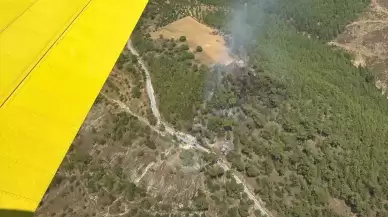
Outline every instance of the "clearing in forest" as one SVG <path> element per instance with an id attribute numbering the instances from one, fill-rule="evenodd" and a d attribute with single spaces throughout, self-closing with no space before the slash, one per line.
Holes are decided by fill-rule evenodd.
<path id="1" fill-rule="evenodd" d="M 360 18 L 347 26 L 345 31 L 335 40 L 329 43 L 330 44 L 337 46 L 354 54 L 355 58 L 352 63 L 357 66 L 366 66 L 372 69 L 376 74 L 376 85 L 384 94 L 388 89 L 388 4 L 386 0 L 372 0 L 370 5 L 360 17 Z"/>
<path id="2" fill-rule="evenodd" d="M 181 19 L 167 25 L 163 27 L 158 31 L 151 33 L 152 39 L 158 39 L 162 35 L 165 39 L 173 38 L 177 40 L 182 36 L 186 36 L 188 45 L 191 51 L 195 53 L 196 47 L 200 45 L 203 49 L 203 51 L 199 53 L 196 53 L 196 58 L 200 60 L 206 64 L 221 64 L 226 65 L 230 64 L 234 60 L 230 56 L 227 48 L 225 45 L 225 41 L 222 36 L 218 35 L 216 30 L 209 27 L 199 22 L 193 18 L 189 16 Z"/>

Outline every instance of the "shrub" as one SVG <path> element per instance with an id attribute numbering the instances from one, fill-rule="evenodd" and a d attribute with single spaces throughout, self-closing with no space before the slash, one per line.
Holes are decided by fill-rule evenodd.
<path id="1" fill-rule="evenodd" d="M 181 50 L 189 50 L 189 46 L 186 44 L 182 44 L 180 47 Z"/>
<path id="2" fill-rule="evenodd" d="M 153 141 L 149 138 L 147 138 L 146 142 L 145 140 L 145 144 L 148 148 L 152 149 L 156 149 L 156 146 L 154 141 Z"/>
<path id="3" fill-rule="evenodd" d="M 187 36 L 181 36 L 179 39 L 179 41 L 184 42 L 187 40 L 186 37 Z"/>
<path id="4" fill-rule="evenodd" d="M 208 175 L 212 178 L 220 177 L 221 176 L 225 173 L 224 172 L 223 168 L 219 167 L 221 166 L 216 165 L 216 166 L 210 168 L 207 172 Z"/>
<path id="5" fill-rule="evenodd" d="M 259 175 L 259 171 L 252 165 L 248 165 L 246 169 L 246 173 L 248 177 L 255 177 Z"/>
<path id="6" fill-rule="evenodd" d="M 136 86 L 134 88 L 133 86 L 131 93 L 132 91 L 132 96 L 135 98 L 140 98 L 141 95 L 140 88 Z"/>
<path id="7" fill-rule="evenodd" d="M 198 70 L 198 66 L 195 64 L 194 66 L 193 64 L 192 70 L 195 72 L 199 71 Z"/>
<path id="8" fill-rule="evenodd" d="M 182 164 L 185 166 L 193 166 L 195 162 L 194 161 L 194 155 L 191 151 L 187 150 L 183 150 L 180 154 L 180 159 L 182 160 Z"/>
<path id="9" fill-rule="evenodd" d="M 197 46 L 196 48 L 196 52 L 202 52 L 203 50 L 203 48 L 201 46 Z"/>

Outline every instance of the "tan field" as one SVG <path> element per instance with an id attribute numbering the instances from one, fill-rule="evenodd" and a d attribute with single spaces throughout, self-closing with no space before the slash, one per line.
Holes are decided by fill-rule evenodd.
<path id="1" fill-rule="evenodd" d="M 223 38 L 215 33 L 215 30 L 205 25 L 200 23 L 192 17 L 188 16 L 161 28 L 159 31 L 151 33 L 152 39 L 158 39 L 162 34 L 164 38 L 170 38 L 179 39 L 180 36 L 186 36 L 188 45 L 193 53 L 198 45 L 203 48 L 203 52 L 200 53 L 196 53 L 196 58 L 200 60 L 206 64 L 222 64 L 226 65 L 230 64 L 233 60 L 229 54 Z"/>

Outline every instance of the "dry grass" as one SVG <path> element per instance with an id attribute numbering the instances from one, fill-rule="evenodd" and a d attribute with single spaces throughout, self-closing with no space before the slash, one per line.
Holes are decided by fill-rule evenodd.
<path id="1" fill-rule="evenodd" d="M 234 60 L 229 56 L 228 50 L 225 44 L 223 37 L 213 33 L 215 30 L 199 22 L 193 18 L 189 16 L 187 16 L 168 25 L 162 28 L 158 31 L 151 33 L 152 39 L 158 39 L 162 34 L 164 38 L 171 38 L 178 39 L 182 36 L 186 36 L 188 45 L 193 53 L 198 45 L 203 48 L 203 52 L 199 53 L 196 53 L 196 58 L 200 60 L 206 64 L 222 64 L 227 65 Z"/>

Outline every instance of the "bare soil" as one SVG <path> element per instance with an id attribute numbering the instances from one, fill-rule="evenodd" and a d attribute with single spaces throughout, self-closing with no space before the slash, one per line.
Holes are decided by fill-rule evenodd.
<path id="1" fill-rule="evenodd" d="M 337 46 L 355 55 L 352 63 L 356 66 L 368 67 L 376 74 L 376 85 L 384 94 L 387 90 L 388 78 L 388 0 L 372 0 L 371 4 L 363 13 L 360 18 L 347 26 L 346 30 L 333 41 L 328 43 Z"/>
<path id="2" fill-rule="evenodd" d="M 177 40 L 182 36 L 186 36 L 189 47 L 192 52 L 195 52 L 197 46 L 201 46 L 204 50 L 200 53 L 196 53 L 196 58 L 200 60 L 206 64 L 222 64 L 226 65 L 230 64 L 233 60 L 229 53 L 224 41 L 223 37 L 217 34 L 215 30 L 199 22 L 192 17 L 188 16 L 163 27 L 158 31 L 151 33 L 151 37 L 154 39 L 158 39 L 161 35 L 165 38 L 173 38 Z"/>
<path id="3" fill-rule="evenodd" d="M 346 216 L 351 217 L 355 216 L 351 211 L 351 210 L 346 204 L 343 200 L 340 200 L 335 198 L 331 198 L 330 200 L 329 198 L 329 205 L 330 209 L 331 209 L 336 213 L 341 216 Z"/>

